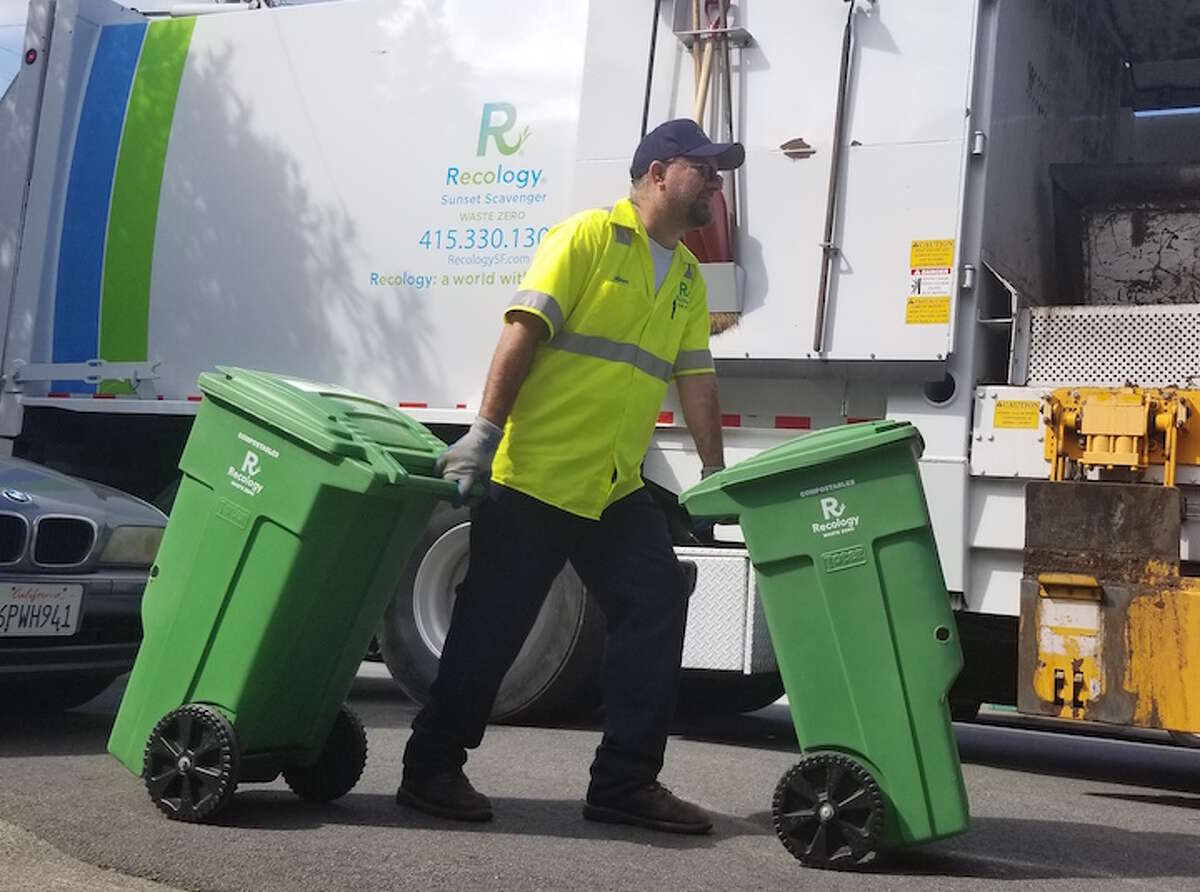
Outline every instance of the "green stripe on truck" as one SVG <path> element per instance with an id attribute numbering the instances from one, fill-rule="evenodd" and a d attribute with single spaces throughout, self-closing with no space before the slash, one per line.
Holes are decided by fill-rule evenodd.
<path id="1" fill-rule="evenodd" d="M 148 356 L 148 323 L 150 284 L 158 206 L 166 154 L 179 87 L 193 31 L 194 17 L 152 22 L 149 26 L 131 93 L 120 146 L 108 224 L 101 305 L 99 341 L 99 357 L 111 361 L 145 361 Z M 100 389 L 111 392 L 130 390 L 123 382 L 108 382 Z"/>

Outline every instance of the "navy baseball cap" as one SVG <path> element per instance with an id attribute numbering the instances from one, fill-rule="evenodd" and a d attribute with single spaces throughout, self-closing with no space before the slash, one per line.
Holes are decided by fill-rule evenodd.
<path id="1" fill-rule="evenodd" d="M 741 143 L 715 143 L 710 140 L 699 125 L 691 119 L 676 119 L 664 123 L 649 132 L 643 137 L 635 151 L 630 169 L 631 178 L 636 179 L 645 174 L 653 161 L 664 161 L 674 157 L 714 158 L 718 170 L 732 170 L 744 163 L 745 151 Z"/>

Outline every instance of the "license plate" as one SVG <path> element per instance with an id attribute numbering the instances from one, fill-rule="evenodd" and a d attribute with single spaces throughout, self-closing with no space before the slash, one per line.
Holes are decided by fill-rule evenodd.
<path id="1" fill-rule="evenodd" d="M 71 636 L 77 631 L 83 587 L 77 584 L 44 584 L 4 583 L 0 586 L 0 637 L 24 637 Z"/>

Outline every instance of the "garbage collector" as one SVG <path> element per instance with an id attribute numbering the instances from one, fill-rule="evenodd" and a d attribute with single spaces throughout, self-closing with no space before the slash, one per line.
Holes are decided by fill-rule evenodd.
<path id="1" fill-rule="evenodd" d="M 709 319 L 699 264 L 680 237 L 710 221 L 712 195 L 722 187 L 720 172 L 741 166 L 745 151 L 739 143 L 712 143 L 695 122 L 680 119 L 662 124 L 642 138 L 632 158 L 630 195 L 608 210 L 584 210 L 548 231 L 505 317 L 477 420 L 439 460 L 439 470 L 466 494 L 476 481 L 492 480 L 486 495 L 471 511 L 469 570 L 459 589 L 430 700 L 414 720 L 396 801 L 428 813 L 457 820 L 491 820 L 491 804 L 462 773 L 467 749 L 478 747 L 501 681 L 527 636 L 555 577 L 569 560 L 607 617 L 607 638 L 603 685 L 606 710 L 603 736 L 594 758 L 583 814 L 588 819 L 683 833 L 708 833 L 712 822 L 704 810 L 675 796 L 657 781 L 676 699 L 686 616 L 686 585 L 663 514 L 643 486 L 640 470 L 668 384 L 673 379 L 706 475 L 724 466 L 717 384 L 708 345 Z"/>

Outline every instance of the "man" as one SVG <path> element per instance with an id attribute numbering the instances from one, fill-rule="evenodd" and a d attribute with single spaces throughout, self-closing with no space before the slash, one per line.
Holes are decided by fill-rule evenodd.
<path id="1" fill-rule="evenodd" d="M 475 424 L 439 459 L 439 470 L 466 494 L 476 481 L 493 480 L 487 496 L 472 511 L 469 570 L 459 590 L 431 699 L 414 721 L 396 801 L 429 813 L 459 820 L 491 820 L 491 805 L 462 774 L 467 749 L 479 746 L 499 684 L 527 636 L 553 580 L 568 559 L 604 611 L 608 625 L 604 675 L 605 729 L 592 766 L 584 817 L 688 834 L 711 831 L 709 815 L 657 783 L 676 697 L 686 614 L 687 587 L 662 513 L 644 487 L 639 473 L 670 378 L 675 380 L 685 420 L 707 474 L 724 466 L 717 387 L 708 343 L 709 317 L 698 263 L 679 238 L 709 221 L 711 199 L 722 183 L 719 170 L 734 169 L 745 159 L 741 144 L 715 144 L 689 119 L 666 122 L 643 138 L 633 157 L 631 195 L 611 209 L 580 213 L 548 231 L 506 317 Z"/>

